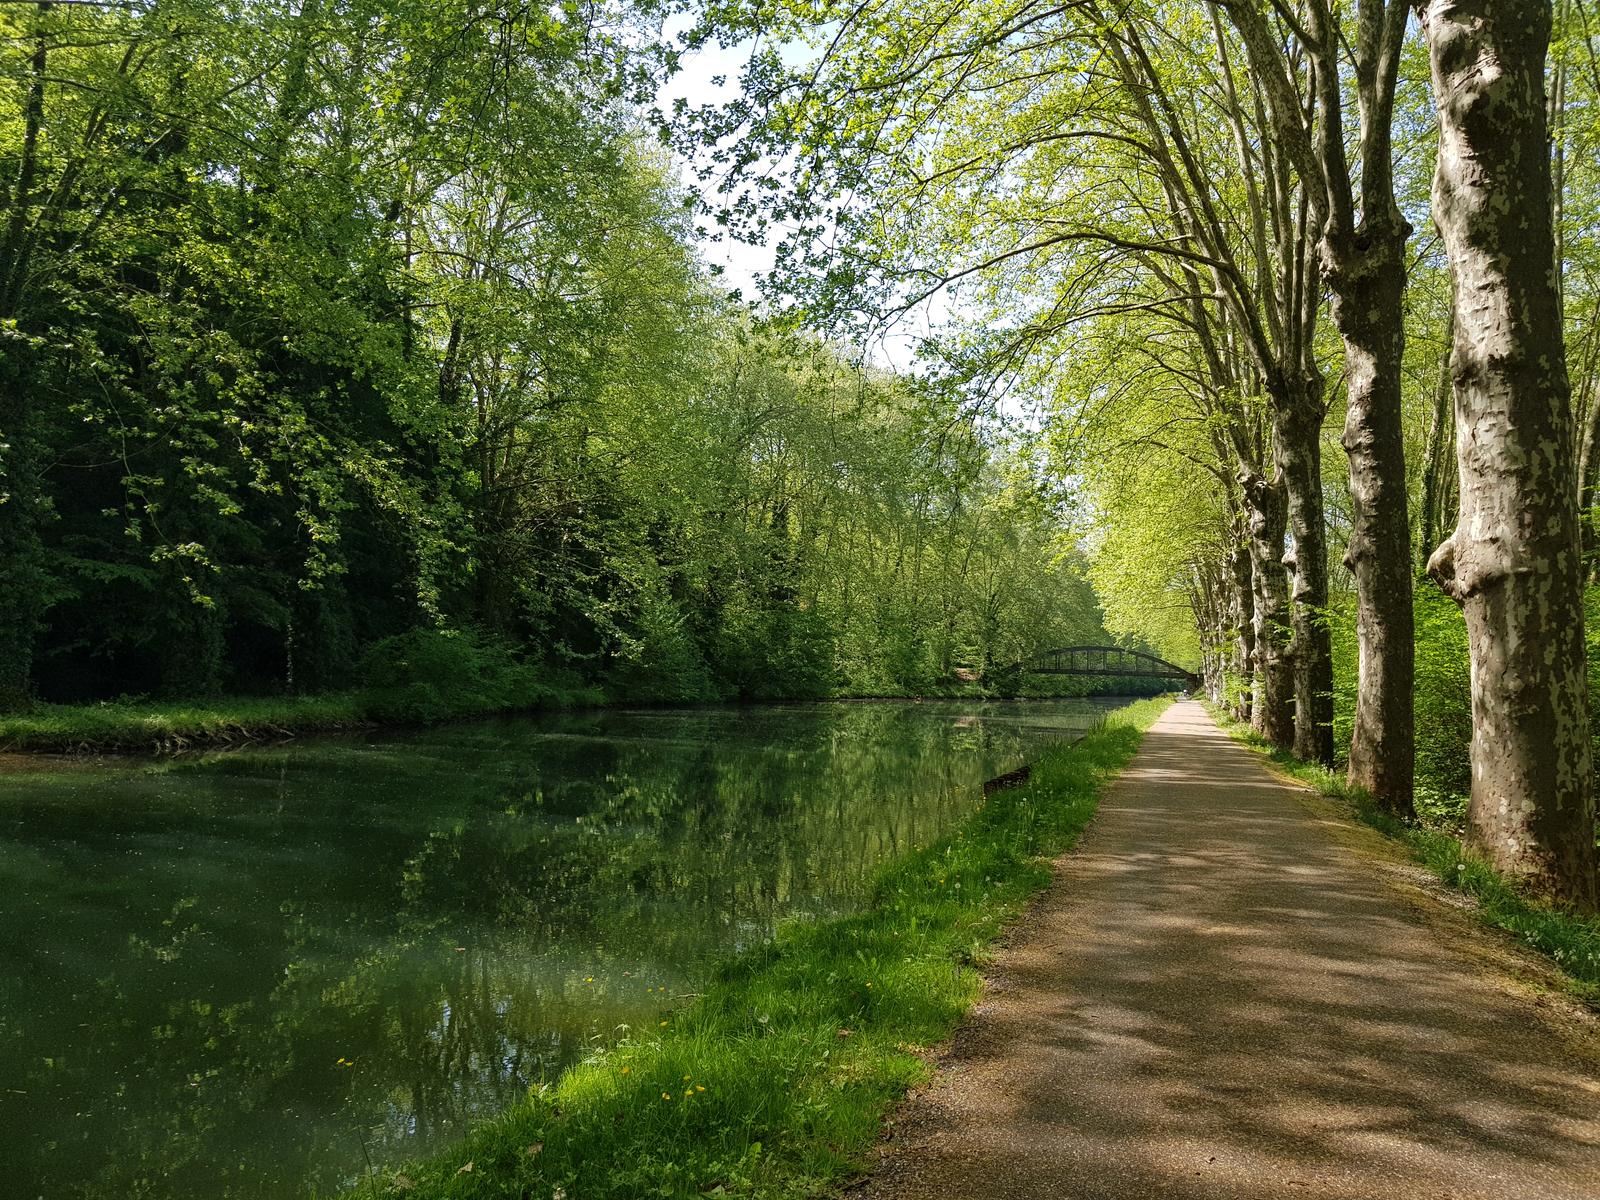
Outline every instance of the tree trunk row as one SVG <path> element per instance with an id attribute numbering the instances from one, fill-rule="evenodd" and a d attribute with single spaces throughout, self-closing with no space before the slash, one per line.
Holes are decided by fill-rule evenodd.
<path id="1" fill-rule="evenodd" d="M 1592 911 L 1597 901 L 1582 585 L 1571 409 L 1555 252 L 1543 73 L 1552 20 L 1549 0 L 1435 0 L 1420 7 L 1439 115 L 1439 149 L 1433 186 L 1433 209 L 1452 270 L 1454 323 L 1451 363 L 1458 445 L 1460 511 L 1455 529 L 1429 558 L 1429 574 L 1464 608 L 1471 650 L 1473 730 L 1469 841 L 1495 865 L 1549 896 Z"/>

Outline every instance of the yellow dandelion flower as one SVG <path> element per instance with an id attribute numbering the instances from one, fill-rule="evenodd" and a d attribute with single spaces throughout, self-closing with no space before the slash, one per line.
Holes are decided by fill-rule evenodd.
<path id="1" fill-rule="evenodd" d="M 671 1094 L 667 1092 L 663 1092 L 661 1095 L 663 1100 L 671 1101 L 672 1096 L 671 1098 Z"/>
<path id="2" fill-rule="evenodd" d="M 704 1093 L 707 1089 L 702 1085 L 696 1085 L 695 1088 L 696 1092 Z"/>

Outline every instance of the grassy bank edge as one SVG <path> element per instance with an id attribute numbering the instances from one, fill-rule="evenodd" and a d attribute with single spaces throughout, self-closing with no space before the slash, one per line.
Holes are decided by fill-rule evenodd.
<path id="1" fill-rule="evenodd" d="M 40 704 L 25 712 L 0 715 L 0 751 L 19 753 L 159 753 L 279 740 L 300 735 L 385 726 L 405 727 L 513 713 L 599 706 L 606 700 L 597 689 L 549 690 L 536 701 L 512 706 L 490 705 L 465 710 L 434 722 L 387 718 L 377 713 L 373 693 L 357 690 L 299 696 L 263 697 L 224 697 L 213 700 L 117 701 L 78 705 Z"/>
<path id="2" fill-rule="evenodd" d="M 1465 849 L 1460 839 L 1447 831 L 1404 821 L 1381 809 L 1366 791 L 1350 786 L 1342 774 L 1318 764 L 1309 763 L 1270 743 L 1226 712 L 1207 706 L 1229 736 L 1268 758 L 1277 768 L 1324 796 L 1342 803 L 1353 817 L 1400 843 L 1412 857 L 1448 886 L 1472 898 L 1478 920 L 1514 935 L 1522 944 L 1548 957 L 1560 969 L 1568 994 L 1600 1012 L 1600 918 L 1584 917 L 1534 901 L 1484 860 Z"/>
<path id="3" fill-rule="evenodd" d="M 214 700 L 122 701 L 66 705 L 40 704 L 27 711 L 0 715 L 0 752 L 53 754 L 162 753 L 278 740 L 301 735 L 380 727 L 402 727 L 441 723 L 386 717 L 379 712 L 372 692 L 354 690 L 313 695 L 270 697 L 222 697 Z M 441 721 L 469 719 L 530 712 L 603 707 L 652 701 L 609 695 L 597 687 L 575 686 L 545 687 L 537 699 L 524 703 L 486 705 L 457 712 Z M 1045 691 L 1005 695 L 971 687 L 954 686 L 911 696 L 843 694 L 832 699 L 940 699 L 1077 698 Z"/>
<path id="4" fill-rule="evenodd" d="M 772 941 L 726 962 L 687 1008 L 661 1011 L 657 1027 L 631 1031 L 621 1043 L 597 1053 L 496 1118 L 483 1122 L 459 1144 L 410 1166 L 377 1174 L 350 1194 L 359 1197 L 567 1200 L 728 1194 L 767 1198 L 815 1196 L 863 1169 L 889 1108 L 930 1072 L 927 1051 L 948 1038 L 980 993 L 979 965 L 1002 930 L 1051 879 L 1050 859 L 1070 847 L 1094 813 L 1101 789 L 1132 758 L 1146 730 L 1170 701 L 1164 698 L 1138 701 L 1108 715 L 1105 725 L 1076 744 L 1040 754 L 1024 787 L 996 792 L 951 835 L 893 861 L 878 876 L 861 913 L 786 925 Z"/>

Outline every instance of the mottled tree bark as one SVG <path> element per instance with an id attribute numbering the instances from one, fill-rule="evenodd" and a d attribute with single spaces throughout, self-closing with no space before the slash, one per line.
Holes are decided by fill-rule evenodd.
<path id="1" fill-rule="evenodd" d="M 1290 653 L 1291 629 L 1288 581 L 1282 559 L 1287 515 L 1282 485 L 1255 472 L 1241 476 L 1249 518 L 1249 547 L 1253 595 L 1253 634 L 1255 665 L 1251 726 L 1273 745 L 1291 749 L 1294 742 L 1294 671 Z"/>
<path id="2" fill-rule="evenodd" d="M 1405 0 L 1357 0 L 1354 69 L 1359 107 L 1359 209 L 1355 206 L 1344 136 L 1335 18 L 1323 0 L 1309 9 L 1318 47 L 1316 72 L 1320 116 L 1318 151 L 1327 190 L 1326 220 L 1320 247 L 1324 282 L 1331 296 L 1330 314 L 1344 346 L 1347 410 L 1342 442 L 1348 458 L 1353 521 L 1345 562 L 1357 581 L 1358 684 L 1347 779 L 1402 817 L 1413 813 L 1414 730 L 1413 725 L 1414 629 L 1409 521 L 1401 409 L 1401 376 L 1404 347 L 1405 246 L 1411 230 L 1399 211 L 1393 188 L 1391 126 L 1397 71 L 1406 20 Z"/>
<path id="3" fill-rule="evenodd" d="M 1411 811 L 1413 628 L 1405 470 L 1400 410 L 1406 227 L 1396 205 L 1393 184 L 1391 130 L 1395 84 L 1407 15 L 1406 0 L 1356 0 L 1338 17 L 1328 0 L 1307 0 L 1296 8 L 1303 20 L 1287 42 L 1257 0 L 1223 0 L 1242 36 L 1286 157 L 1299 175 L 1314 217 L 1322 282 L 1332 297 L 1332 315 L 1345 349 L 1348 408 L 1343 442 L 1349 461 L 1352 497 L 1352 534 L 1347 564 L 1355 575 L 1360 669 L 1349 778 L 1400 812 Z M 1314 707 L 1300 723 L 1297 752 L 1331 763 L 1331 661 L 1322 658 L 1327 632 L 1319 611 L 1304 618 L 1318 623 L 1322 640 L 1310 645 L 1306 670 L 1329 681 L 1329 689 L 1303 681 Z M 1359 117 L 1359 189 L 1353 186 L 1351 147 L 1344 133 L 1347 61 L 1353 72 Z M 1296 593 L 1327 595 L 1324 580 L 1297 578 Z M 1297 532 L 1310 521 L 1295 519 L 1296 476 L 1291 476 L 1291 520 Z"/>
<path id="4" fill-rule="evenodd" d="M 1252 562 L 1248 543 L 1242 531 L 1229 556 L 1229 577 L 1231 588 L 1231 621 L 1234 652 L 1234 676 L 1237 681 L 1238 691 L 1234 701 L 1234 714 L 1239 721 L 1249 722 L 1252 714 L 1252 688 L 1251 679 L 1254 667 L 1255 641 Z"/>
<path id="5" fill-rule="evenodd" d="M 1197 562 L 1192 565 L 1191 605 L 1200 635 L 1202 660 L 1201 678 L 1205 692 L 1213 703 L 1220 705 L 1225 702 L 1225 672 L 1229 643 L 1229 615 L 1231 606 L 1222 564 L 1211 562 Z"/>
<path id="6" fill-rule="evenodd" d="M 1290 381 L 1274 404 L 1275 453 L 1287 503 L 1287 525 L 1293 540 L 1291 621 L 1294 704 L 1293 752 L 1303 759 L 1331 765 L 1333 761 L 1331 634 L 1327 623 L 1328 585 L 1326 536 L 1320 461 L 1320 434 L 1323 416 L 1320 380 L 1308 377 Z"/>
<path id="7" fill-rule="evenodd" d="M 1413 813 L 1414 730 L 1413 725 L 1414 625 L 1409 523 L 1401 414 L 1401 366 L 1404 349 L 1403 296 L 1406 276 L 1404 249 L 1409 230 L 1397 211 L 1372 215 L 1349 239 L 1335 234 L 1323 243 L 1324 275 L 1332 297 L 1331 315 L 1344 343 L 1348 408 L 1342 439 L 1350 464 L 1352 524 L 1345 560 L 1357 583 L 1358 690 L 1348 765 L 1348 782 L 1367 791 L 1391 811 L 1406 817 Z"/>
<path id="8" fill-rule="evenodd" d="M 1430 559 L 1429 572 L 1465 609 L 1471 651 L 1473 728 L 1469 842 L 1495 865 L 1550 898 L 1592 911 L 1597 899 L 1573 433 L 1553 253 L 1550 170 L 1542 83 L 1552 14 L 1547 0 L 1431 0 L 1418 6 L 1430 57 L 1441 133 L 1432 204 L 1452 269 L 1455 318 L 1452 369 L 1457 420 L 1461 510 L 1456 528 Z"/>

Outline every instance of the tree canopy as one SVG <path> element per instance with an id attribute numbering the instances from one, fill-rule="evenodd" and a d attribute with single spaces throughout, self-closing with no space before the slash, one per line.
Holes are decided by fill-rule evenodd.
<path id="1" fill-rule="evenodd" d="M 1499 865 L 1579 905 L 1595 902 L 1583 591 L 1597 563 L 1592 517 L 1600 468 L 1599 20 L 1588 0 L 1508 4 L 1496 19 L 1462 23 L 1448 5 L 1380 0 L 1138 0 L 1120 5 L 886 0 L 525 5 L 496 0 L 161 0 L 158 4 L 0 4 L 0 693 L 8 703 L 388 686 L 431 653 L 630 697 L 679 700 L 1016 689 L 1031 658 L 1062 642 L 1121 639 L 1180 660 L 1268 740 L 1333 765 L 1398 815 L 1460 813 Z M 707 235 L 769 240 L 776 262 L 755 305 L 724 289 L 701 254 Z M 731 97 L 664 102 L 664 85 L 713 45 L 743 61 Z M 1479 670 L 1436 690 L 1424 681 L 1464 639 Z M 888 330 L 917 344 L 916 364 L 892 371 L 872 349 Z M 1485 94 L 1469 64 L 1491 62 L 1508 100 Z"/>

